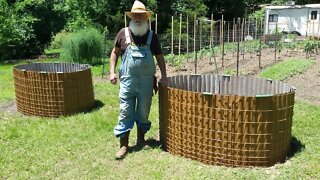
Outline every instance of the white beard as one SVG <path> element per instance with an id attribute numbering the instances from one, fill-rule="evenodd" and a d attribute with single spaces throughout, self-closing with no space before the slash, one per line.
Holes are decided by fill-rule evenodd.
<path id="1" fill-rule="evenodd" d="M 140 36 L 140 37 L 146 34 L 149 28 L 148 21 L 144 21 L 140 23 L 137 23 L 133 20 L 131 20 L 129 24 L 129 28 L 131 29 L 133 34 L 136 36 Z"/>

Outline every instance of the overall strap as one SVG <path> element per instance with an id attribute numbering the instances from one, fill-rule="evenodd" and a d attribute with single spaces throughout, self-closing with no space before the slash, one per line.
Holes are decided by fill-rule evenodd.
<path id="1" fill-rule="evenodd" d="M 151 44 L 153 33 L 152 29 L 151 31 L 150 29 L 149 32 L 147 41 L 147 45 L 149 45 L 150 47 Z"/>
<path id="2" fill-rule="evenodd" d="M 131 44 L 131 40 L 130 36 L 129 29 L 127 26 L 125 29 L 125 34 L 126 42 L 127 46 L 129 44 Z"/>

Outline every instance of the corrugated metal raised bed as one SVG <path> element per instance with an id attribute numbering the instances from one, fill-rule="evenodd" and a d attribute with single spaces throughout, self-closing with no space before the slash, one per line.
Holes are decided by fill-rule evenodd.
<path id="1" fill-rule="evenodd" d="M 51 117 L 55 117 L 63 115 L 69 115 L 92 108 L 94 104 L 94 97 L 91 72 L 91 66 L 86 64 L 66 63 L 35 63 L 31 64 L 18 65 L 13 68 L 14 81 L 17 106 L 17 110 L 22 113 L 27 115 L 31 115 Z"/>
<path id="2" fill-rule="evenodd" d="M 290 148 L 292 119 L 294 103 L 295 88 L 287 84 L 277 81 L 248 77 L 207 75 L 188 75 L 184 76 L 169 77 L 169 86 L 165 88 L 160 87 L 159 95 L 160 123 L 160 139 L 165 149 L 171 153 L 200 161 L 208 164 L 232 166 L 271 166 L 278 162 L 284 161 L 287 153 Z"/>

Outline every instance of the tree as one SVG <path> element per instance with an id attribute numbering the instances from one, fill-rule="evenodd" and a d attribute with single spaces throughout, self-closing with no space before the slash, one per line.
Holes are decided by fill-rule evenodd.
<path id="1" fill-rule="evenodd" d="M 34 55 L 38 55 L 42 53 L 45 48 L 50 42 L 52 34 L 60 31 L 64 24 L 63 20 L 58 13 L 53 10 L 53 1 L 36 0 L 16 1 L 10 1 L 0 0 L 0 59 L 7 59 L 28 58 Z"/>

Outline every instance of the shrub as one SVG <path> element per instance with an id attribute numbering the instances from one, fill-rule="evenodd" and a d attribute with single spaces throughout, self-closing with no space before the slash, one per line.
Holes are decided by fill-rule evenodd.
<path id="1" fill-rule="evenodd" d="M 84 29 L 74 33 L 69 34 L 62 42 L 62 52 L 61 56 L 62 60 L 69 61 L 77 62 L 80 63 L 85 63 L 93 65 L 99 64 L 101 63 L 102 51 L 102 47 L 103 35 L 97 29 L 93 28 L 86 28 Z"/>
<path id="2" fill-rule="evenodd" d="M 65 39 L 66 38 L 68 34 L 65 32 L 60 32 L 58 33 L 53 37 L 51 42 L 50 45 L 49 49 L 58 49 L 62 48 L 62 43 L 63 39 Z"/>

